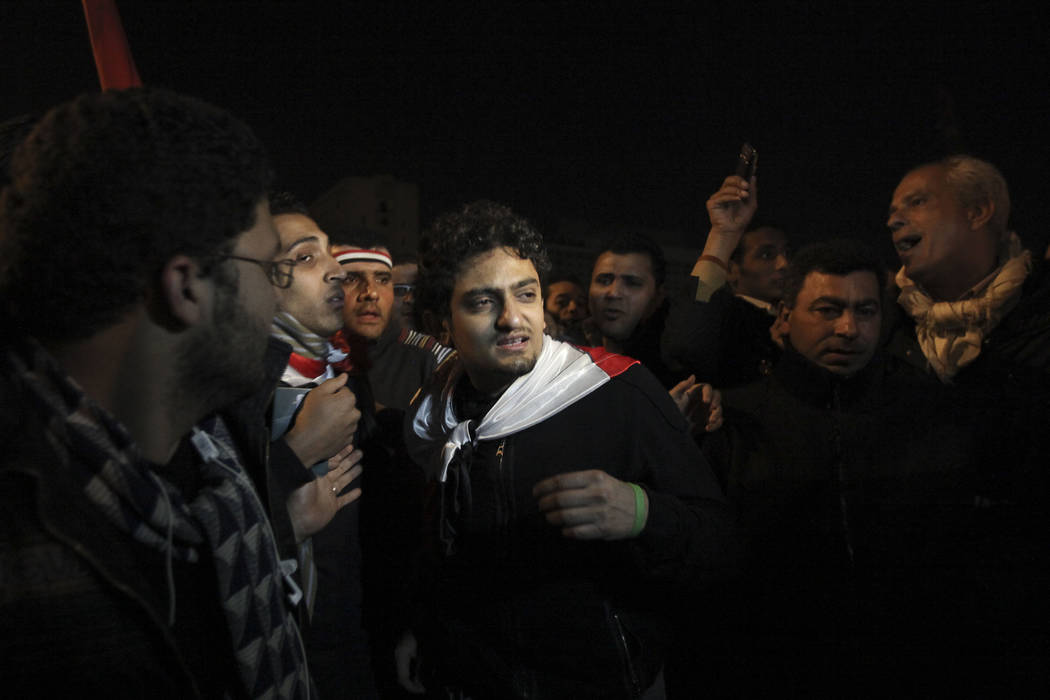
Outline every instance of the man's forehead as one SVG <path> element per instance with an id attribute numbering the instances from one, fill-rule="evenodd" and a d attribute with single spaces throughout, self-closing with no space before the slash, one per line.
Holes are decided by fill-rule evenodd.
<path id="1" fill-rule="evenodd" d="M 898 185 L 894 193 L 894 200 L 908 197 L 918 192 L 936 188 L 946 183 L 946 171 L 944 167 L 935 164 L 920 167 L 908 173 Z"/>
<path id="2" fill-rule="evenodd" d="M 613 272 L 611 273 L 653 278 L 652 262 L 648 254 L 641 252 L 617 253 L 610 251 L 606 251 L 599 256 L 595 263 L 594 274 Z"/>
<path id="3" fill-rule="evenodd" d="M 787 243 L 786 234 L 781 230 L 770 227 L 762 227 L 745 233 L 742 238 L 741 243 L 745 252 L 749 252 L 763 246 L 768 246 L 785 247 Z"/>
<path id="4" fill-rule="evenodd" d="M 567 280 L 560 281 L 551 283 L 549 287 L 550 294 L 555 295 L 575 293 L 578 294 L 582 294 L 582 287 L 574 282 Z"/>
<path id="5" fill-rule="evenodd" d="M 878 280 L 874 272 L 867 270 L 856 270 L 845 274 L 838 274 L 813 271 L 809 272 L 804 280 L 799 295 L 814 299 L 825 297 L 833 297 L 847 299 L 852 302 L 871 299 L 877 300 L 880 298 Z"/>
<path id="6" fill-rule="evenodd" d="M 475 255 L 460 264 L 455 276 L 454 286 L 475 289 L 490 287 L 514 286 L 529 282 L 538 282 L 539 275 L 531 259 L 521 257 L 515 252 L 505 248 L 494 248 Z"/>
<path id="7" fill-rule="evenodd" d="M 280 237 L 281 250 L 287 251 L 299 244 L 309 242 L 315 242 L 327 248 L 328 242 L 327 236 L 311 218 L 297 213 L 289 213 L 287 214 L 280 214 L 273 217 L 274 222 Z"/>

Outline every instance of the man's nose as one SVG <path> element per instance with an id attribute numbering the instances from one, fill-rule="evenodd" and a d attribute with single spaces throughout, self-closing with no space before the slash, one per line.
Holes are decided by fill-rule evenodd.
<path id="1" fill-rule="evenodd" d="M 857 336 L 858 332 L 855 314 L 850 310 L 845 310 L 836 321 L 835 331 L 837 336 L 848 338 L 853 338 Z"/>
<path id="2" fill-rule="evenodd" d="M 325 274 L 324 278 L 326 282 L 335 282 L 342 283 L 345 279 L 345 272 L 339 262 L 329 254 L 323 262 L 325 266 Z"/>
<path id="3" fill-rule="evenodd" d="M 511 329 L 519 327 L 522 323 L 520 306 L 513 300 L 508 300 L 503 304 L 496 322 L 498 328 L 507 329 Z"/>
<path id="4" fill-rule="evenodd" d="M 778 253 L 775 262 L 775 271 L 782 271 L 787 269 L 788 263 L 787 255 L 784 253 Z"/>
<path id="5" fill-rule="evenodd" d="M 372 280 L 366 277 L 360 281 L 359 296 L 365 299 L 374 299 L 378 297 L 378 287 L 374 280 Z"/>
<path id="6" fill-rule="evenodd" d="M 894 212 L 889 215 L 887 222 L 887 225 L 891 232 L 895 232 L 904 226 L 906 222 L 904 218 L 900 212 Z"/>

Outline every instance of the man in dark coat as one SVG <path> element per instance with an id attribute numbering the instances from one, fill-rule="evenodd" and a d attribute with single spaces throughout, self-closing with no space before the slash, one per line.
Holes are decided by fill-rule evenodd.
<path id="1" fill-rule="evenodd" d="M 437 683 L 468 692 L 473 697 L 662 697 L 661 669 L 673 594 L 696 591 L 699 581 L 723 572 L 731 563 L 730 529 L 720 493 L 678 410 L 651 373 L 635 361 L 597 348 L 588 353 L 544 335 L 541 278 L 548 265 L 540 235 L 505 206 L 480 201 L 436 221 L 423 262 L 417 301 L 440 316 L 458 354 L 443 364 L 411 410 L 406 429 L 410 450 L 437 483 L 434 513 L 434 578 L 425 591 L 424 657 L 435 661 Z"/>
<path id="2" fill-rule="evenodd" d="M 781 348 L 770 332 L 781 296 L 788 254 L 787 239 L 785 233 L 768 225 L 748 230 L 758 206 L 756 181 L 731 174 L 706 203 L 712 227 L 692 273 L 696 280 L 696 293 L 677 301 L 668 317 L 661 341 L 664 362 L 719 388 L 730 388 L 754 381 L 768 373 L 780 355 Z"/>
<path id="3" fill-rule="evenodd" d="M 726 426 L 704 446 L 736 509 L 747 550 L 741 578 L 725 592 L 725 611 L 715 644 L 726 661 L 726 687 L 747 696 L 772 692 L 818 696 L 836 695 L 851 684 L 894 686 L 904 676 L 923 694 L 937 692 L 943 666 L 959 649 L 955 632 L 963 629 L 970 598 L 966 569 L 974 474 L 971 443 L 936 382 L 878 352 L 883 271 L 877 257 L 855 242 L 837 241 L 804 247 L 793 261 L 785 280 L 786 351 L 768 378 L 726 394 Z"/>

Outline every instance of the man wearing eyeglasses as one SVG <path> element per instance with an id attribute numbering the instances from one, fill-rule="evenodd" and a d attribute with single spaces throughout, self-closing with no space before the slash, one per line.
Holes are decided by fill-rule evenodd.
<path id="1" fill-rule="evenodd" d="M 261 416 L 283 363 L 266 340 L 276 303 L 273 287 L 287 284 L 289 266 L 271 264 L 280 246 L 266 200 L 270 171 L 263 148 L 248 128 L 223 110 L 163 90 L 135 89 L 82 96 L 45 115 L 15 156 L 11 183 L 0 198 L 0 322 L 9 332 L 0 343 L 0 684 L 10 696 L 263 697 L 308 697 L 311 684 L 292 607 L 301 595 L 281 545 L 292 528 L 304 536 L 325 523 L 324 509 L 350 481 L 349 466 L 285 491 L 271 475 Z"/>
<path id="2" fill-rule="evenodd" d="M 280 251 L 273 259 L 294 261 L 293 282 L 277 292 L 278 309 L 271 328 L 272 336 L 293 346 L 281 383 L 294 389 L 309 389 L 284 439 L 307 466 L 329 461 L 364 443 L 375 431 L 373 403 L 367 381 L 347 370 L 346 355 L 328 340 L 343 326 L 346 274 L 330 252 L 329 238 L 303 204 L 291 193 L 271 194 L 270 204 L 280 241 Z M 355 501 L 337 513 L 326 527 L 315 534 L 301 552 L 310 617 L 303 634 L 313 676 L 322 697 L 352 696 L 362 698 L 376 697 L 368 640 L 363 629 L 362 570 L 360 523 L 361 501 Z M 357 481 L 340 493 L 340 498 L 355 499 L 361 492 Z"/>

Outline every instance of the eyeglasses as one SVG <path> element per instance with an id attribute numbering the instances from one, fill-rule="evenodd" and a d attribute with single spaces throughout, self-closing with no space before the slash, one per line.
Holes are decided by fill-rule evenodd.
<path id="1" fill-rule="evenodd" d="M 296 261 L 288 259 L 277 261 L 260 260 L 231 254 L 218 256 L 220 260 L 233 259 L 253 263 L 260 266 L 267 275 L 274 286 L 281 289 L 287 289 L 292 284 L 293 278 L 293 268 L 297 265 Z"/>
<path id="2" fill-rule="evenodd" d="M 414 289 L 414 285 L 410 284 L 393 284 L 394 297 L 403 297 L 411 293 Z"/>

